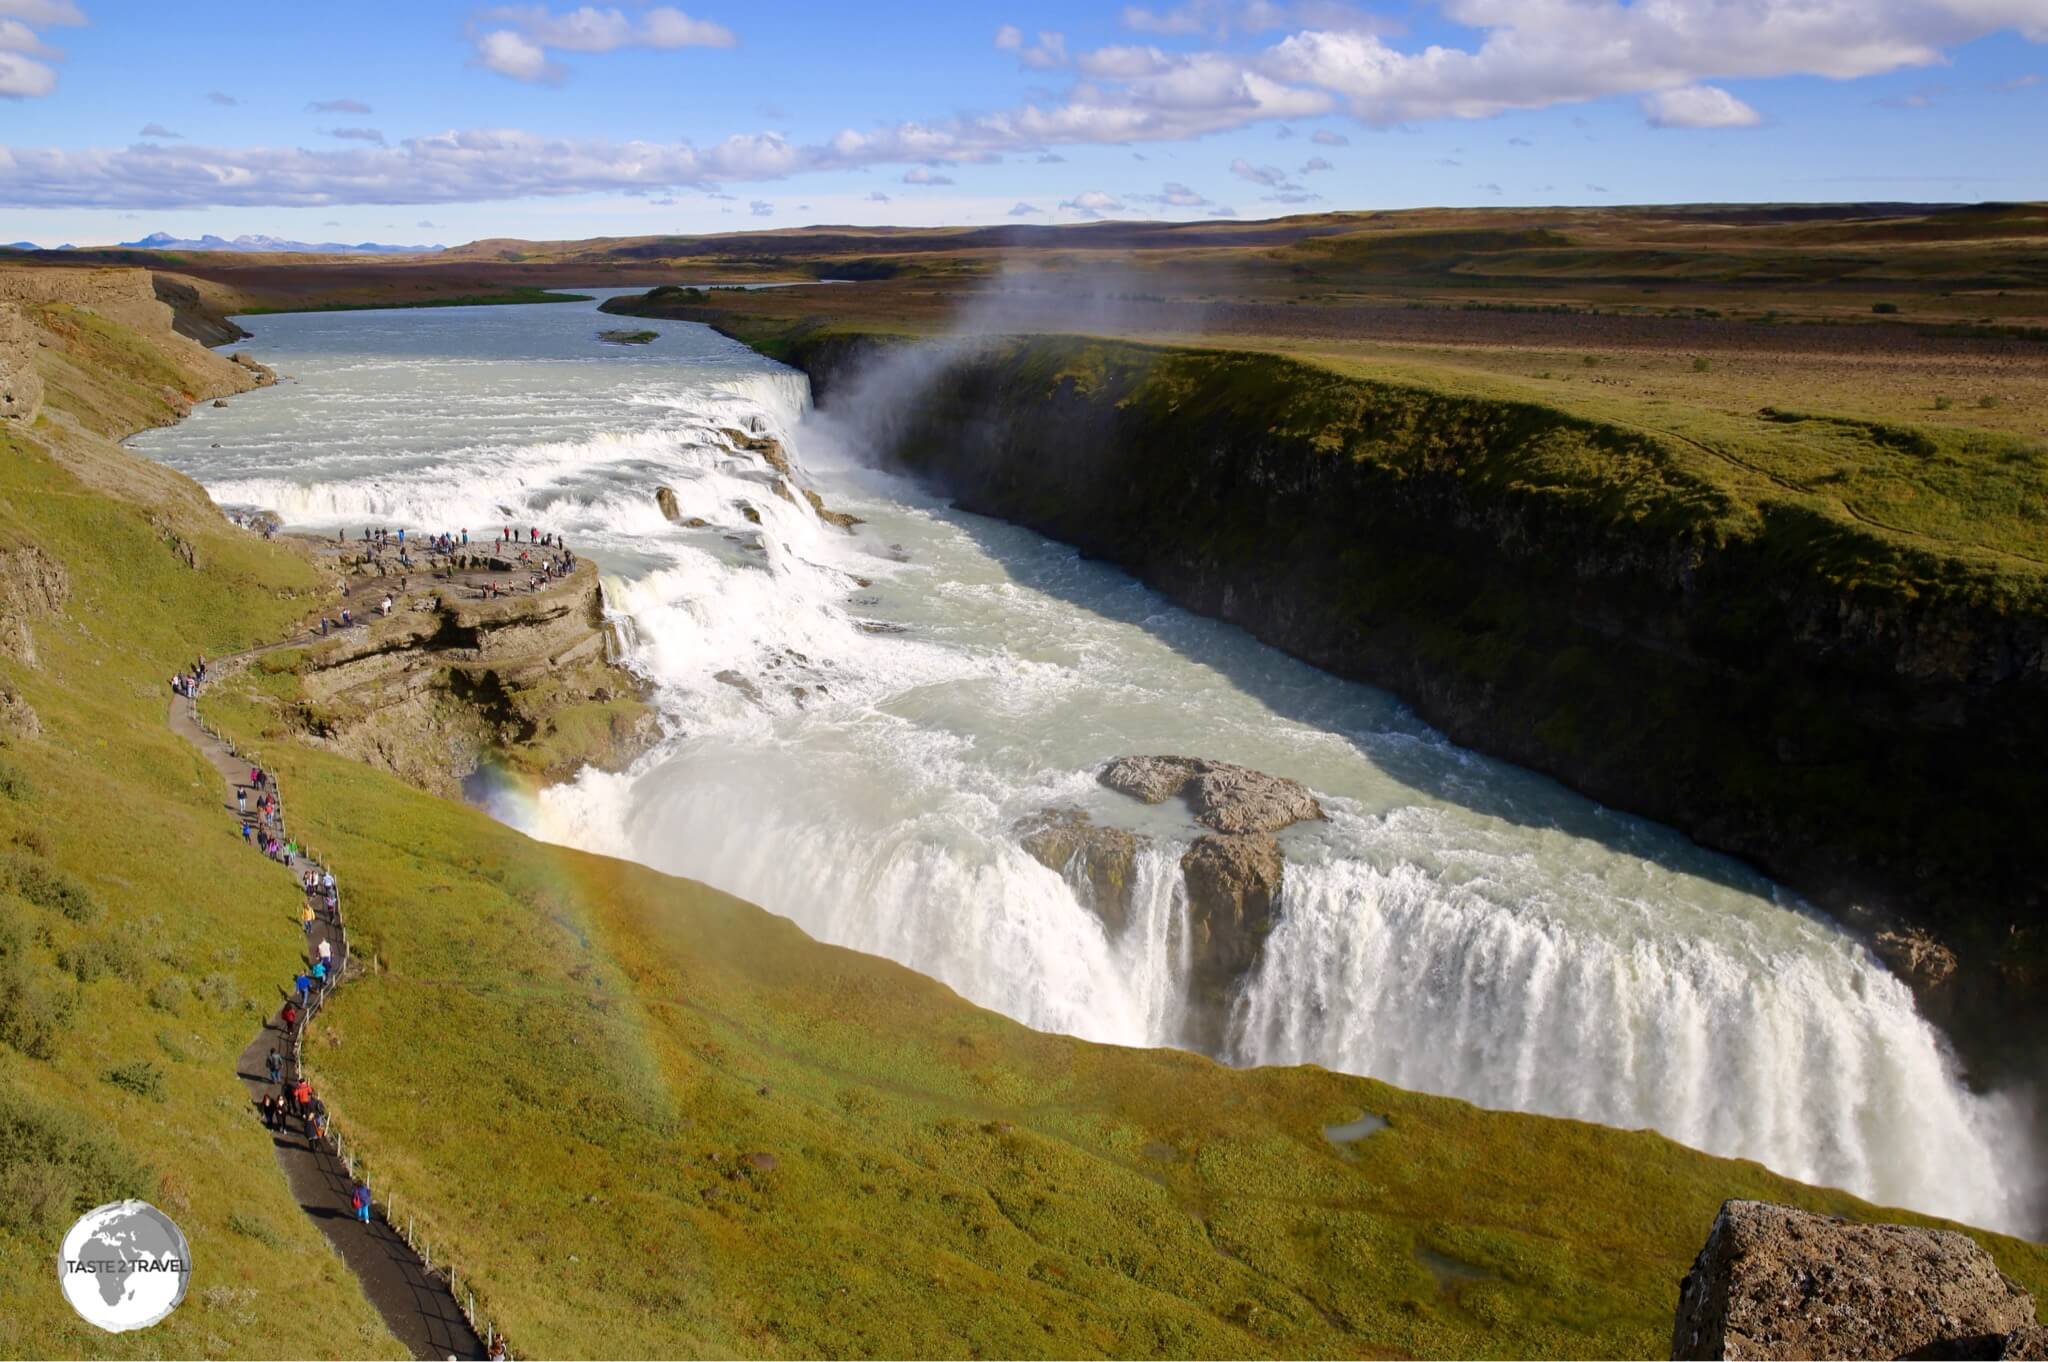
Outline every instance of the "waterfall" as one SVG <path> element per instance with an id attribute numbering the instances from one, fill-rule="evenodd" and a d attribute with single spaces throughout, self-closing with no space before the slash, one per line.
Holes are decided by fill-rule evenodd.
<path id="1" fill-rule="evenodd" d="M 273 508 L 292 526 L 406 525 L 420 531 L 540 524 L 600 564 L 624 659 L 648 681 L 668 736 L 627 772 L 591 772 L 498 811 L 534 834 L 703 880 L 790 917 L 819 939 L 891 957 L 1031 1026 L 1124 1045 L 1176 1045 L 1185 1035 L 1192 943 L 1178 861 L 1198 829 L 1175 804 L 1149 808 L 1099 788 L 1094 772 L 1124 752 L 1179 752 L 1241 762 L 1315 787 L 1331 819 L 1289 830 L 1277 923 L 1234 1001 L 1224 1059 L 1243 1064 L 1313 1063 L 1490 1105 L 1638 1127 L 1887 1202 L 2005 1229 L 2037 1229 L 2039 1160 L 2017 1100 L 1971 1093 L 1906 989 L 1846 933 L 1732 863 L 1444 740 L 1384 694 L 1314 671 L 1029 532 L 966 515 L 865 466 L 856 437 L 809 412 L 807 381 L 699 328 L 671 326 L 658 354 L 592 353 L 591 316 L 561 305 L 458 316 L 327 314 L 265 318 L 266 355 L 301 378 L 137 440 L 232 504 Z M 1074 886 L 1018 846 L 1017 821 L 1056 806 L 1141 834 L 1126 922 L 1113 932 Z M 869 520 L 855 535 L 827 524 L 724 431 L 772 435 L 828 503 Z M 657 486 L 675 494 L 681 524 L 656 507 Z"/>

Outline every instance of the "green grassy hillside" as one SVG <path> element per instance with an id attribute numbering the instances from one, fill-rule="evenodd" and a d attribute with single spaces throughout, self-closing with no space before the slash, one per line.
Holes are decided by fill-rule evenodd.
<path id="1" fill-rule="evenodd" d="M 527 1354 L 1567 1355 L 1660 1353 L 1679 1281 L 1722 1198 L 1754 1196 L 1870 1217 L 1876 1208 L 1640 1133 L 1490 1111 L 1314 1069 L 1233 1071 L 1187 1054 L 1116 1049 L 1027 1031 L 894 964 L 812 942 L 788 922 L 702 886 L 533 842 L 475 812 L 284 737 L 299 680 L 282 653 L 206 704 L 283 776 L 295 825 L 342 877 L 354 949 L 376 967 L 323 1012 L 307 1060 L 382 1197 L 396 1195 Z M 7 600 L 34 647 L 0 660 L 16 723 L 0 754 L 0 1351 L 41 1355 L 298 1355 L 388 1352 L 390 1340 L 284 1188 L 231 1064 L 296 957 L 291 880 L 240 846 L 202 762 L 164 728 L 165 678 L 182 663 L 278 635 L 317 585 L 304 559 L 226 527 L 191 487 L 65 425 L 63 411 L 34 431 L 0 430 L 0 546 L 17 570 L 31 546 L 66 570 L 55 608 Z M 169 1209 L 193 1243 L 194 1294 L 159 1330 L 111 1338 L 74 1320 L 51 1279 L 55 1240 L 77 1209 L 133 1192 Z M 2048 1294 L 2048 1248 L 1980 1233 L 2010 1275 Z M 1367 1111 L 1391 1125 L 1345 1149 L 1319 1132 Z"/>
<path id="2" fill-rule="evenodd" d="M 879 1355 L 1649 1355 L 1665 1347 L 1677 1283 L 1722 1198 L 1749 1195 L 1866 1216 L 1871 1207 L 1644 1133 L 1488 1110 L 1311 1068 L 1238 1072 L 1189 1054 L 1112 1048 L 1028 1031 L 888 962 L 816 943 L 785 921 L 717 892 L 616 861 L 539 845 L 472 811 L 277 737 L 263 751 L 293 793 L 294 818 L 352 885 L 351 931 L 380 971 L 331 1005 L 311 1060 L 381 1184 L 414 1208 L 520 1347 L 539 1353 Z M 296 686 L 289 671 L 254 675 L 210 711 L 257 744 Z M 1981 1234 L 2016 1278 L 2048 1286 L 2048 1249 Z M 1391 1127 L 1345 1150 L 1320 1133 L 1365 1111 L 1387 1116 Z"/>
<path id="3" fill-rule="evenodd" d="M 58 316 L 47 357 L 54 410 L 29 432 L 0 424 L 0 550 L 9 587 L 19 586 L 32 550 L 62 566 L 64 593 L 56 612 L 0 589 L 0 607 L 29 637 L 34 666 L 17 646 L 0 656 L 0 687 L 15 698 L 0 755 L 0 1353 L 15 1356 L 297 1356 L 308 1346 L 307 1321 L 320 1321 L 320 1348 L 339 1356 L 386 1356 L 394 1344 L 348 1274 L 291 1198 L 234 1072 L 234 1062 L 297 962 L 296 899 L 288 875 L 246 850 L 221 812 L 219 780 L 165 725 L 167 678 L 200 651 L 216 656 L 283 628 L 315 581 L 300 558 L 229 527 L 192 483 L 152 470 L 73 425 L 65 401 L 144 408 L 167 382 L 190 398 L 221 390 L 220 375 L 187 370 L 129 331 L 98 319 Z M 192 1245 L 194 1276 L 186 1303 L 160 1328 L 110 1337 L 78 1320 L 57 1290 L 56 1245 L 78 1211 L 131 1194 L 151 1200 L 178 1221 Z M 149 387 L 132 384 L 118 364 L 83 370 L 63 334 L 75 322 L 97 351 L 132 363 Z M 20 704 L 33 709 L 38 735 L 22 730 Z"/>

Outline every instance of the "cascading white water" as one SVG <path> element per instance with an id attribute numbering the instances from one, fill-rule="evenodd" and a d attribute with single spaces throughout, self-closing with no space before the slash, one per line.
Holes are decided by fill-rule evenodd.
<path id="1" fill-rule="evenodd" d="M 844 432 L 806 412 L 805 381 L 697 328 L 672 324 L 648 351 L 597 349 L 588 308 L 560 307 L 260 318 L 259 354 L 301 378 L 137 442 L 202 479 L 222 502 L 273 507 L 290 522 L 331 528 L 398 522 L 423 530 L 543 524 L 604 565 L 608 598 L 671 731 L 665 744 L 624 774 L 590 773 L 501 813 L 537 834 L 703 879 L 793 918 L 819 938 L 891 956 L 1029 1024 L 1121 1044 L 1174 1044 L 1181 1036 L 1189 949 L 1177 859 L 1197 830 L 1176 806 L 1146 808 L 1097 787 L 1092 773 L 1121 752 L 1196 752 L 1299 778 L 1316 788 L 1333 817 L 1288 831 L 1282 920 L 1235 1005 L 1227 1057 L 1253 1063 L 1312 1061 L 1478 1102 L 1659 1129 L 1689 1143 L 1888 1200 L 2005 1228 L 2032 1224 L 2035 1161 L 2015 1103 L 1970 1094 L 1903 987 L 1847 936 L 1740 867 L 1444 740 L 1383 694 L 1314 672 L 1030 533 L 954 511 L 866 467 Z M 1064 880 L 1019 849 L 1015 822 L 1057 805 L 1144 833 L 1128 927 L 1112 936 Z M 849 536 L 775 491 L 775 474 L 719 432 L 736 427 L 777 434 L 830 504 L 869 521 Z M 672 524 L 654 505 L 655 486 L 672 487 L 682 522 Z"/>

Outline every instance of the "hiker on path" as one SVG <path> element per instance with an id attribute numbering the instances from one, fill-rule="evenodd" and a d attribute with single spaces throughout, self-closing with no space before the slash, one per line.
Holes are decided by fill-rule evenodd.
<path id="1" fill-rule="evenodd" d="M 277 1050 L 273 1047 L 268 1053 L 266 1060 L 266 1067 L 270 1083 L 280 1083 L 282 1070 L 282 1060 Z"/>
<path id="2" fill-rule="evenodd" d="M 302 1007 L 306 1004 L 312 985 L 311 977 L 303 972 L 294 977 L 293 986 L 298 995 L 298 1002 Z"/>
<path id="3" fill-rule="evenodd" d="M 318 967 L 322 969 L 328 968 L 332 959 L 333 950 L 331 941 L 324 937 L 318 942 Z"/>
<path id="4" fill-rule="evenodd" d="M 351 1191 L 351 1204 L 357 1220 L 364 1225 L 370 1224 L 372 1203 L 370 1190 L 366 1182 L 359 1180 Z"/>
<path id="5" fill-rule="evenodd" d="M 300 1013 L 298 1007 L 288 1000 L 281 1012 L 280 1018 L 287 1036 L 293 1034 L 300 1018 Z"/>

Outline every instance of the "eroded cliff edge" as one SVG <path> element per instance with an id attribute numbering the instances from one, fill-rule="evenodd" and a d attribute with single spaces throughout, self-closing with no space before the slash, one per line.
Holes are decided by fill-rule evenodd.
<path id="1" fill-rule="evenodd" d="M 1538 406 L 1362 380 L 1270 355 L 1041 337 L 935 345 L 822 329 L 774 337 L 764 349 L 808 371 L 821 403 L 867 423 L 887 453 L 971 510 L 1018 522 L 1124 567 L 1185 606 L 1227 620 L 1317 666 L 1392 689 L 1457 741 L 1548 773 L 1600 801 L 1672 824 L 1703 844 L 1747 858 L 1865 933 L 1961 1044 L 1981 1080 L 2048 1064 L 2029 1037 L 2048 1014 L 2041 923 L 2048 848 L 2035 828 L 2048 755 L 2048 585 L 2033 577 L 1869 533 L 1795 497 L 1745 504 L 1689 471 L 1663 439 Z"/>

